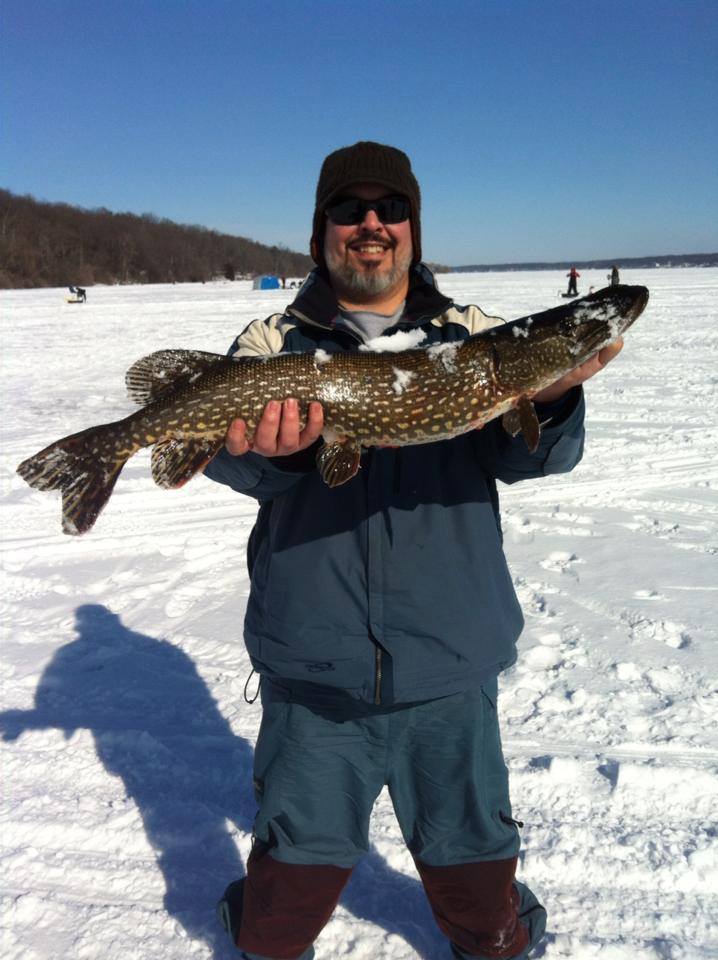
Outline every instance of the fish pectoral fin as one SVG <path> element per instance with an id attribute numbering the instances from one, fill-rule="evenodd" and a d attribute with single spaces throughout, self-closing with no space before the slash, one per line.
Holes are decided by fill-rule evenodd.
<path id="1" fill-rule="evenodd" d="M 521 432 L 530 453 L 534 453 L 538 447 L 541 429 L 534 406 L 530 398 L 526 394 L 519 396 L 515 407 L 502 416 L 502 425 L 508 434 L 515 437 Z"/>
<path id="2" fill-rule="evenodd" d="M 198 438 L 184 439 L 168 438 L 160 440 L 153 446 L 151 456 L 151 470 L 153 479 L 158 486 L 167 489 L 174 489 L 183 486 L 213 458 L 224 443 L 224 437 L 217 438 Z"/>
<path id="3" fill-rule="evenodd" d="M 502 426 L 507 433 L 513 437 L 516 437 L 521 431 L 521 424 L 519 412 L 516 408 L 512 408 L 512 409 L 503 414 L 501 418 Z"/>
<path id="4" fill-rule="evenodd" d="M 358 471 L 360 466 L 361 446 L 352 438 L 342 438 L 324 444 L 317 453 L 316 461 L 319 472 L 325 483 L 331 488 L 338 486 L 352 479 Z"/>
<path id="5" fill-rule="evenodd" d="M 165 350 L 155 352 L 138 360 L 128 370 L 125 376 L 126 386 L 130 399 L 142 406 L 188 383 L 218 364 L 231 362 L 223 355 L 200 351 L 184 350 Z"/>

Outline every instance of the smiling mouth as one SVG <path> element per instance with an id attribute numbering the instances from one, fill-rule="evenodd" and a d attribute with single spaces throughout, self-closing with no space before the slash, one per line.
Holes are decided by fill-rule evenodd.
<path id="1" fill-rule="evenodd" d="M 382 254 L 390 248 L 385 245 L 373 242 L 374 243 L 368 243 L 354 244 L 349 248 L 353 251 L 362 254 L 371 255 Z"/>

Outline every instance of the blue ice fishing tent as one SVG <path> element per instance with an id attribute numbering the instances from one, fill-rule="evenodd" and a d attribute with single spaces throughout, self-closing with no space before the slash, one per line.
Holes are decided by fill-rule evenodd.
<path id="1" fill-rule="evenodd" d="M 279 280 L 276 276 L 268 275 L 262 275 L 255 278 L 253 282 L 253 289 L 259 289 L 263 290 L 274 289 L 280 289 L 280 284 Z"/>

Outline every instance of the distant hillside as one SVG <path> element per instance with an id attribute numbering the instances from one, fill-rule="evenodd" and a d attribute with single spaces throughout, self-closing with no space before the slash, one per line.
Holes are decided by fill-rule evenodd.
<path id="1" fill-rule="evenodd" d="M 568 270 L 572 265 L 580 269 L 610 269 L 615 264 L 625 269 L 667 267 L 703 267 L 718 266 L 718 253 L 707 253 L 705 254 L 683 254 L 659 256 L 649 256 L 634 258 L 619 258 L 585 261 L 507 263 L 495 264 L 479 264 L 462 266 L 451 268 L 451 272 L 489 272 L 542 270 L 553 271 Z"/>
<path id="2" fill-rule="evenodd" d="M 182 225 L 147 214 L 114 213 L 104 208 L 89 210 L 62 203 L 40 202 L 30 196 L 19 196 L 0 189 L 0 288 L 14 288 L 75 285 L 89 286 L 95 283 L 159 283 L 208 280 L 218 276 L 234 277 L 270 273 L 280 276 L 303 276 L 314 266 L 309 256 L 293 252 L 281 246 L 269 247 L 245 238 L 223 234 L 198 226 Z"/>

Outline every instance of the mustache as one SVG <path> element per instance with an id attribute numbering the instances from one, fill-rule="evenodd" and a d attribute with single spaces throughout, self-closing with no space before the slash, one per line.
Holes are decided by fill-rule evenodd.
<path id="1" fill-rule="evenodd" d="M 383 246 L 386 250 L 391 248 L 395 245 L 386 239 L 387 238 L 377 232 L 368 231 L 364 231 L 358 236 L 346 244 L 350 247 L 357 245 L 368 243 L 374 243 Z"/>

